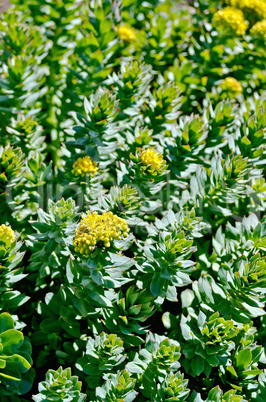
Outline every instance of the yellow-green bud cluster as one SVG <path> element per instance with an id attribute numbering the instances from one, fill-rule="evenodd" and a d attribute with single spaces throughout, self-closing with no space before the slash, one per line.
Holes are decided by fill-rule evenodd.
<path id="1" fill-rule="evenodd" d="M 253 37 L 263 40 L 266 42 L 266 19 L 259 22 L 258 22 L 251 28 L 250 33 Z"/>
<path id="2" fill-rule="evenodd" d="M 123 25 L 124 26 L 120 26 L 117 30 L 117 33 L 120 39 L 124 41 L 131 42 L 135 41 L 136 39 L 136 34 L 134 30 L 130 27 Z"/>
<path id="3" fill-rule="evenodd" d="M 4 224 L 3 223 L 0 227 L 0 242 L 2 242 L 4 243 L 6 248 L 9 248 L 11 245 L 15 240 L 15 238 L 14 231 L 9 227 Z"/>
<path id="4" fill-rule="evenodd" d="M 101 216 L 95 211 L 92 212 L 88 211 L 86 215 L 82 215 L 82 218 L 78 227 L 76 230 L 75 235 L 73 242 L 76 251 L 81 253 L 87 255 L 93 250 L 95 246 L 99 246 L 103 245 L 109 248 L 111 244 L 110 242 L 114 240 L 120 240 L 122 235 L 125 237 L 127 237 L 129 229 L 125 220 L 115 215 L 111 212 L 104 212 Z"/>
<path id="5" fill-rule="evenodd" d="M 255 13 L 259 19 L 261 19 L 266 18 L 266 1 L 264 0 L 228 0 L 227 3 L 228 3 L 233 7 L 240 8 L 238 9 L 244 10 L 248 13 Z"/>
<path id="6" fill-rule="evenodd" d="M 247 30 L 248 24 L 245 20 L 243 12 L 241 10 L 231 7 L 227 7 L 218 11 L 214 14 L 213 22 L 218 25 L 216 26 L 220 27 L 229 33 L 234 33 L 238 35 L 242 35 L 245 34 L 246 30 Z"/>
<path id="7" fill-rule="evenodd" d="M 164 159 L 163 160 L 163 155 L 157 152 L 158 151 L 152 148 L 147 148 L 149 149 L 143 149 L 140 153 L 140 159 L 142 163 L 143 164 L 150 167 L 151 173 L 156 173 L 160 171 L 161 169 L 165 167 L 166 163 Z"/>
<path id="8" fill-rule="evenodd" d="M 82 177 L 91 176 L 91 177 L 95 176 L 98 170 L 97 164 L 96 162 L 91 160 L 90 156 L 86 156 L 84 157 L 78 158 L 76 162 L 73 164 L 72 173 L 74 176 L 78 177 Z"/>
<path id="9" fill-rule="evenodd" d="M 231 77 L 227 77 L 222 84 L 222 89 L 225 91 L 229 92 L 233 92 L 234 94 L 241 93 L 242 93 L 243 89 L 240 83 L 235 78 Z"/>

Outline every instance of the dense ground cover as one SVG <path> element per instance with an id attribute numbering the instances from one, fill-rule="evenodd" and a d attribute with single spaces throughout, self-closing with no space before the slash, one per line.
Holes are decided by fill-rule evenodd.
<path id="1" fill-rule="evenodd" d="M 83 1 L 67 0 L 14 0 L 12 6 L 0 18 L 0 317 L 0 401 L 157 401 L 231 401 L 266 401 L 265 313 L 266 291 L 266 194 L 265 171 L 266 139 L 265 135 L 266 75 L 266 0 L 199 1 L 182 4 L 178 1 L 100 0 Z"/>

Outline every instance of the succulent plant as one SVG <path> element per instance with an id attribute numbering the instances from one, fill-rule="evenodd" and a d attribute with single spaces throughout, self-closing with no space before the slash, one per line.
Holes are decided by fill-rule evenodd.
<path id="1" fill-rule="evenodd" d="M 95 389 L 99 384 L 103 374 L 110 371 L 117 370 L 117 366 L 120 366 L 126 358 L 123 346 L 123 340 L 115 334 L 109 334 L 101 333 L 100 335 L 95 337 L 95 339 L 89 338 L 86 344 L 86 350 L 83 356 L 77 360 L 76 367 L 86 375 L 86 381 L 89 388 Z"/>
<path id="2" fill-rule="evenodd" d="M 23 160 L 24 156 L 19 147 L 14 149 L 9 145 L 5 147 L 0 147 L 0 189 L 1 205 L 0 209 L 2 216 L 2 220 L 5 215 L 9 216 L 14 209 L 13 205 L 18 194 L 22 184 L 22 171 L 24 159 Z"/>
<path id="3" fill-rule="evenodd" d="M 35 274 L 37 287 L 45 285 L 47 276 L 50 276 L 52 280 L 63 274 L 62 269 L 66 262 L 70 253 L 69 247 L 72 243 L 76 220 L 78 219 L 77 208 L 71 199 L 66 200 L 62 199 L 55 203 L 51 201 L 49 205 L 49 214 L 40 209 L 38 211 L 38 221 L 30 223 L 37 232 L 29 236 L 27 242 L 29 248 L 33 251 L 32 254 L 31 261 L 28 268 L 30 272 L 38 272 Z"/>
<path id="4" fill-rule="evenodd" d="M 34 377 L 34 373 L 31 369 L 32 364 L 31 353 L 31 345 L 29 340 L 23 336 L 22 332 L 14 328 L 15 323 L 12 317 L 7 313 L 0 313 L 0 348 L 1 352 L 0 359 L 1 364 L 0 375 L 1 380 L 0 387 L 1 396 L 9 396 L 11 399 L 13 394 L 23 395 L 27 393 L 31 387 Z"/>
<path id="5" fill-rule="evenodd" d="M 153 314 L 153 309 L 154 309 L 152 297 L 144 290 L 138 290 L 133 287 L 129 287 L 125 294 L 121 291 L 117 294 L 117 301 L 113 306 L 113 308 L 105 311 L 104 315 L 106 315 L 106 327 L 112 331 L 116 331 L 117 334 L 122 336 L 126 346 L 142 344 L 143 340 L 137 335 L 145 333 L 145 326 L 140 324 L 143 323 Z"/>
<path id="6" fill-rule="evenodd" d="M 110 157 L 114 152 L 117 146 L 117 141 L 115 137 L 119 129 L 115 121 L 118 111 L 118 103 L 114 96 L 113 97 L 107 89 L 99 88 L 96 93 L 91 95 L 90 99 L 86 99 L 84 105 L 86 114 L 86 118 L 80 114 L 76 114 L 76 120 L 78 125 L 73 127 L 75 141 L 71 141 L 66 144 L 70 149 L 75 148 L 81 148 L 96 161 L 101 160 L 105 162 L 105 165 L 111 163 Z M 96 150 L 95 145 L 97 145 L 97 152 Z"/>
<path id="7" fill-rule="evenodd" d="M 137 393 L 134 389 L 136 380 L 130 377 L 129 373 L 125 370 L 124 370 L 116 375 L 112 374 L 107 379 L 104 385 L 101 387 L 96 388 L 96 397 L 95 402 L 99 402 L 103 400 L 107 402 L 118 402 L 122 400 L 125 402 L 130 402 L 136 399 Z"/>
<path id="8" fill-rule="evenodd" d="M 183 339 L 181 342 L 183 356 L 182 364 L 186 371 L 193 376 L 200 375 L 203 371 L 207 378 L 210 374 L 213 366 L 226 365 L 232 350 L 235 346 L 234 339 L 240 330 L 238 329 L 232 320 L 226 320 L 217 312 L 208 317 L 204 313 L 200 311 L 197 317 L 193 311 L 190 311 L 190 315 L 187 317 L 182 316 L 180 324 Z"/>
<path id="9" fill-rule="evenodd" d="M 164 395 L 168 395 L 164 387 L 168 385 L 167 379 L 171 382 L 170 378 L 172 379 L 173 385 L 181 379 L 181 374 L 177 371 L 180 367 L 179 359 L 180 357 L 180 346 L 178 342 L 156 334 L 149 333 L 146 338 L 145 348 L 141 349 L 139 353 L 135 353 L 134 359 L 126 365 L 126 368 L 132 375 L 136 373 L 138 380 L 137 384 L 140 392 L 145 398 L 160 398 Z M 180 390 L 182 390 L 186 383 L 181 380 L 179 384 Z M 177 373 L 176 380 L 173 376 Z M 165 379 L 167 383 L 163 383 Z"/>
<path id="10" fill-rule="evenodd" d="M 142 203 L 140 197 L 138 197 L 138 193 L 136 188 L 126 185 L 121 188 L 117 186 L 111 187 L 110 192 L 107 194 L 99 198 L 98 203 L 99 207 L 103 210 L 108 210 L 119 216 L 123 218 L 129 218 L 134 219 L 132 216 L 136 214 Z"/>
<path id="11" fill-rule="evenodd" d="M 183 231 L 174 230 L 173 232 L 161 231 L 156 238 L 157 242 L 152 242 L 152 244 L 146 243 L 143 248 L 144 256 L 139 260 L 137 267 L 141 275 L 140 277 L 147 288 L 149 288 L 154 297 L 160 297 L 163 302 L 164 297 L 170 300 L 176 300 L 176 287 L 180 287 L 188 285 L 191 281 L 189 274 L 194 270 L 194 262 L 190 258 L 197 248 L 193 246 L 193 240 L 187 239 Z"/>
<path id="12" fill-rule="evenodd" d="M 38 387 L 39 393 L 33 396 L 32 400 L 36 402 L 43 401 L 65 401 L 81 402 L 86 400 L 86 395 L 81 392 L 81 382 L 79 381 L 77 376 L 71 376 L 71 370 L 69 367 L 64 369 L 60 366 L 58 370 L 47 370 L 45 381 L 40 382 Z"/>
<path id="13" fill-rule="evenodd" d="M 164 401 L 169 402 L 176 400 L 183 401 L 187 400 L 189 393 L 189 389 L 187 389 L 188 380 L 184 380 L 184 375 L 178 371 L 174 374 L 170 372 L 165 378 L 162 384 L 157 385 L 158 389 L 153 397 L 155 399 L 162 402 Z"/>
<path id="14" fill-rule="evenodd" d="M 27 276 L 26 274 L 23 274 L 23 267 L 18 267 L 22 262 L 22 260 L 25 253 L 19 251 L 22 246 L 22 242 L 17 240 L 15 234 L 10 227 L 3 224 L 0 227 L 0 302 L 0 310 L 13 313 L 16 309 L 27 301 L 29 297 L 20 293 L 15 284 Z"/>
<path id="15" fill-rule="evenodd" d="M 181 401 L 196 402 L 265 401 L 266 269 L 266 145 L 266 80 L 265 76 L 266 0 L 202 0 L 182 2 L 167 0 L 27 0 L 10 0 L 10 8 L 0 15 L 0 343 L 3 350 L 0 359 L 0 401 L 24 402 L 32 400 L 146 402 Z"/>

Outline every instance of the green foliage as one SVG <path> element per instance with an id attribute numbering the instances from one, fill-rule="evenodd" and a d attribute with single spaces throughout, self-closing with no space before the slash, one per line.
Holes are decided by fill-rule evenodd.
<path id="1" fill-rule="evenodd" d="M 7 313 L 0 313 L 0 348 L 1 352 L 0 359 L 1 365 L 0 378 L 1 376 L 0 390 L 2 396 L 10 396 L 14 394 L 22 395 L 28 392 L 31 387 L 34 377 L 34 372 L 30 370 L 32 365 L 31 352 L 31 345 L 29 340 L 23 336 L 22 332 L 14 329 L 14 322 L 11 316 Z"/>
<path id="2" fill-rule="evenodd" d="M 24 294 L 21 294 L 17 288 L 19 286 L 15 284 L 20 281 L 28 275 L 23 274 L 23 268 L 20 266 L 23 258 L 24 253 L 19 251 L 22 245 L 22 243 L 18 241 L 14 241 L 8 249 L 6 249 L 5 245 L 1 244 L 0 249 L 0 307 L 1 311 L 13 312 L 20 306 L 26 302 L 30 298 Z"/>
<path id="3" fill-rule="evenodd" d="M 137 335 L 146 333 L 145 328 L 141 323 L 146 321 L 153 313 L 154 306 L 153 305 L 153 299 L 149 293 L 144 290 L 140 291 L 133 287 L 129 287 L 124 295 L 121 290 L 117 295 L 117 302 L 112 309 L 106 311 L 106 326 L 109 330 L 114 331 L 123 337 L 125 344 L 130 345 L 139 345 L 144 341 Z"/>
<path id="4" fill-rule="evenodd" d="M 103 211 L 108 210 L 112 212 L 118 216 L 129 219 L 132 218 L 134 221 L 134 215 L 138 214 L 138 211 L 142 203 L 140 197 L 138 197 L 138 193 L 136 188 L 126 185 L 121 188 L 117 186 L 111 187 L 110 192 L 106 195 L 99 198 L 98 202 L 99 206 Z"/>
<path id="5" fill-rule="evenodd" d="M 149 334 L 147 337 L 145 347 L 140 352 L 136 354 L 132 362 L 128 363 L 126 367 L 131 374 L 136 373 L 138 379 L 137 384 L 142 395 L 148 398 L 161 400 L 163 396 L 167 395 L 171 396 L 173 389 L 180 391 L 180 396 L 188 396 L 188 390 L 186 390 L 187 381 L 183 381 L 183 377 L 179 371 L 180 365 L 178 361 L 180 357 L 180 347 L 177 341 L 156 335 Z M 169 389 L 166 388 L 170 385 Z"/>
<path id="6" fill-rule="evenodd" d="M 126 358 L 126 355 L 122 353 L 124 352 L 123 343 L 122 339 L 113 334 L 106 335 L 105 333 L 102 333 L 94 339 L 93 338 L 89 338 L 86 345 L 86 350 L 84 356 L 78 359 L 76 366 L 79 370 L 83 371 L 86 376 L 86 381 L 89 388 L 95 389 L 99 384 L 101 378 L 103 374 L 107 371 L 113 371 L 116 367 L 121 365 Z"/>
<path id="7" fill-rule="evenodd" d="M 12 5 L 0 17 L 0 324 L 3 320 L 0 395 L 0 401 L 52 400 L 75 401 L 116 401 L 261 402 L 265 400 L 266 273 L 265 94 L 265 0 L 250 2 L 248 8 L 245 1 L 93 0 L 85 2 L 74 0 L 11 0 Z M 30 343 L 33 348 L 33 362 L 30 357 Z"/>
<path id="8" fill-rule="evenodd" d="M 0 176 L 0 189 L 1 205 L 0 209 L 1 213 L 5 215 L 9 208 L 8 203 L 13 201 L 19 193 L 19 187 L 21 186 L 22 178 L 23 156 L 24 156 L 19 148 L 12 149 L 12 148 L 9 144 L 6 148 L 0 147 L 0 167 L 1 171 Z"/>
<path id="9" fill-rule="evenodd" d="M 18 113 L 17 119 L 11 118 L 11 122 L 10 127 L 6 127 L 7 135 L 5 140 L 17 146 L 27 155 L 31 150 L 38 150 L 42 151 L 45 147 L 44 139 L 46 138 L 42 134 L 42 128 L 31 116 L 27 117 L 23 114 L 19 115 Z"/>
<path id="10" fill-rule="evenodd" d="M 90 96 L 90 99 L 85 99 L 84 104 L 86 114 L 86 118 L 80 114 L 76 114 L 76 120 L 79 125 L 73 127 L 74 133 L 74 141 L 70 141 L 66 145 L 72 149 L 82 149 L 89 155 L 93 157 L 96 161 L 101 160 L 106 161 L 107 164 L 110 164 L 112 160 L 110 158 L 117 146 L 117 141 L 115 136 L 119 129 L 117 124 L 114 121 L 118 112 L 118 103 L 115 98 L 107 89 L 99 88 L 95 93 Z"/>
<path id="11" fill-rule="evenodd" d="M 170 300 L 176 300 L 175 291 L 176 293 L 175 287 L 178 287 L 188 285 L 191 281 L 189 275 L 193 270 L 194 262 L 189 259 L 195 250 L 192 246 L 194 240 L 188 240 L 186 239 L 183 231 L 178 233 L 174 232 L 170 235 L 165 232 L 163 234 L 159 234 L 157 243 L 153 245 L 146 244 L 143 251 L 145 260 L 139 267 L 140 272 L 143 273 L 143 282 L 145 287 L 150 287 L 150 290 L 154 297 L 160 296 L 161 298 L 165 297 Z"/>
<path id="12" fill-rule="evenodd" d="M 99 402 L 103 400 L 110 402 L 118 402 L 122 400 L 125 402 L 129 402 L 133 401 L 136 397 L 137 393 L 134 389 L 136 380 L 130 377 L 129 373 L 125 370 L 121 371 L 123 372 L 117 374 L 117 375 L 111 374 L 103 386 L 96 389 L 96 397 L 95 401 Z"/>
<path id="13" fill-rule="evenodd" d="M 72 242 L 74 232 L 75 222 L 77 219 L 77 209 L 71 199 L 66 200 L 62 199 L 54 204 L 51 200 L 50 202 L 49 209 L 49 214 L 40 209 L 38 211 L 38 221 L 30 223 L 37 232 L 28 237 L 27 243 L 29 248 L 34 250 L 30 263 L 28 267 L 29 271 L 39 271 L 33 276 L 36 283 L 37 289 L 41 286 L 43 287 L 47 285 L 45 279 L 48 275 L 52 279 L 59 278 L 63 274 L 62 269 L 66 263 L 70 253 L 69 246 Z M 60 255 L 60 259 L 58 259 L 58 255 Z"/>
<path id="14" fill-rule="evenodd" d="M 241 395 L 237 395 L 237 391 L 235 390 L 229 390 L 228 392 L 224 393 L 221 391 L 221 389 L 217 386 L 209 392 L 208 396 L 207 401 L 215 401 L 220 402 L 218 401 L 224 402 L 228 401 L 229 402 L 240 402 L 244 400 Z"/>
<path id="15" fill-rule="evenodd" d="M 211 368 L 221 364 L 225 364 L 226 360 L 230 356 L 230 352 L 235 346 L 233 338 L 238 334 L 239 330 L 234 324 L 233 320 L 225 320 L 224 318 L 220 317 L 218 312 L 210 316 L 207 321 L 205 313 L 199 312 L 198 318 L 192 311 L 187 318 L 182 316 L 180 325 L 184 342 L 183 349 L 184 358 L 183 365 L 187 372 L 194 376 L 199 375 L 203 372 L 208 377 L 211 371 Z"/>
<path id="16" fill-rule="evenodd" d="M 69 367 L 64 370 L 61 366 L 57 371 L 53 370 L 48 370 L 45 381 L 41 382 L 38 387 L 39 393 L 33 396 L 33 401 L 37 402 L 40 401 L 66 401 L 81 402 L 86 400 L 86 395 L 81 392 L 81 383 L 76 376 L 71 376 L 71 370 Z"/>
<path id="17" fill-rule="evenodd" d="M 184 375 L 179 372 L 173 374 L 170 372 L 165 378 L 165 379 L 162 384 L 160 384 L 158 391 L 154 399 L 156 398 L 156 400 L 161 401 L 171 402 L 177 400 L 181 401 L 185 401 L 186 400 L 189 393 L 189 390 L 185 387 L 187 387 L 188 380 L 184 380 Z"/>

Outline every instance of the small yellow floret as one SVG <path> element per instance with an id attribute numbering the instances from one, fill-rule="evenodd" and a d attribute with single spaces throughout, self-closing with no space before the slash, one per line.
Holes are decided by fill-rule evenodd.
<path id="1" fill-rule="evenodd" d="M 0 242 L 2 242 L 4 243 L 6 248 L 9 248 L 14 241 L 15 241 L 15 237 L 14 232 L 11 228 L 3 224 L 0 227 Z"/>
<path id="2" fill-rule="evenodd" d="M 258 22 L 251 28 L 250 33 L 253 36 L 257 38 L 265 41 L 266 43 L 266 19 L 259 22 Z"/>
<path id="3" fill-rule="evenodd" d="M 235 78 L 231 77 L 227 77 L 222 84 L 222 89 L 225 91 L 236 93 L 242 93 L 243 89 L 240 83 Z"/>
<path id="4" fill-rule="evenodd" d="M 243 12 L 241 10 L 231 7 L 227 7 L 225 8 L 220 10 L 215 13 L 214 16 L 213 20 L 217 25 L 217 26 L 222 28 L 230 33 L 234 33 L 238 35 L 242 35 L 246 32 L 248 25 L 249 24 L 245 21 Z"/>
<path id="5" fill-rule="evenodd" d="M 75 235 L 73 242 L 76 251 L 81 253 L 87 255 L 93 250 L 95 246 L 99 245 L 103 245 L 109 248 L 111 244 L 110 242 L 114 240 L 120 240 L 122 235 L 125 237 L 127 237 L 129 229 L 125 220 L 115 215 L 111 212 L 105 212 L 101 215 L 94 211 L 92 212 L 88 211 L 86 215 L 82 215 L 82 218 L 78 227 L 76 230 Z"/>
<path id="6" fill-rule="evenodd" d="M 84 156 L 86 157 L 79 158 L 73 165 L 72 173 L 73 175 L 78 177 L 79 176 L 83 177 L 90 176 L 92 177 L 95 176 L 98 170 L 97 164 L 96 162 L 91 160 L 92 159 L 88 156 Z"/>
<path id="7" fill-rule="evenodd" d="M 124 41 L 132 42 L 136 40 L 136 36 L 135 31 L 131 28 L 126 26 L 122 26 L 117 29 L 117 33 L 120 39 Z"/>
<path id="8" fill-rule="evenodd" d="M 163 155 L 159 153 L 154 149 L 152 148 L 148 148 L 150 149 L 143 149 L 140 154 L 141 163 L 150 167 L 152 172 L 159 172 L 164 166 L 165 168 L 165 162 L 163 158 Z"/>
<path id="9" fill-rule="evenodd" d="M 240 8 L 238 9 L 244 10 L 245 14 L 255 13 L 259 19 L 261 19 L 266 18 L 266 1 L 264 0 L 227 0 L 227 4 L 228 3 L 233 7 Z"/>

